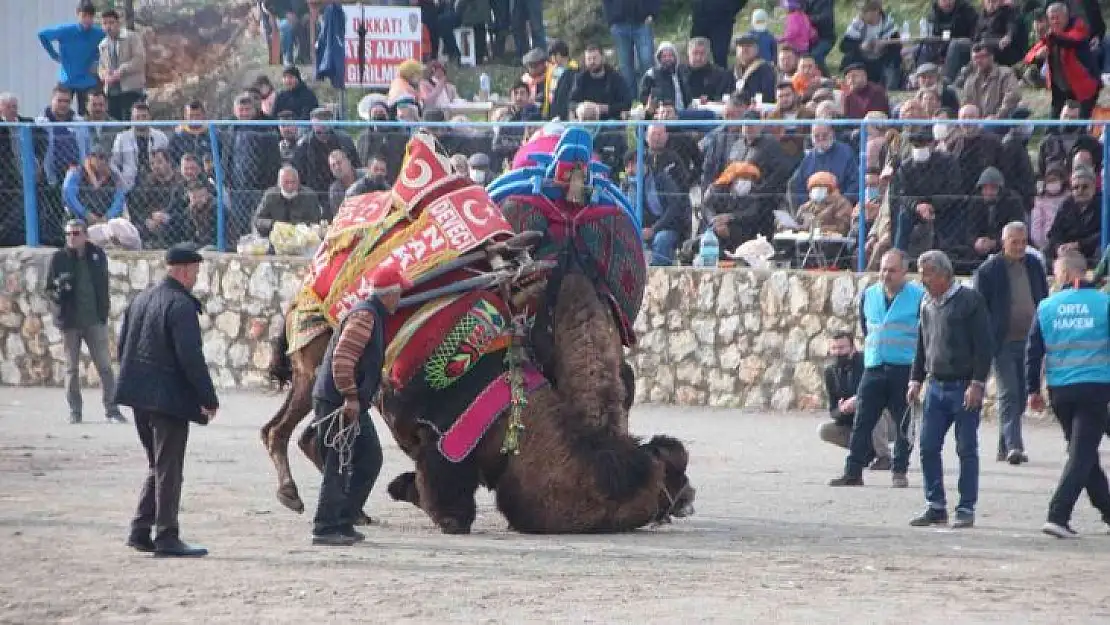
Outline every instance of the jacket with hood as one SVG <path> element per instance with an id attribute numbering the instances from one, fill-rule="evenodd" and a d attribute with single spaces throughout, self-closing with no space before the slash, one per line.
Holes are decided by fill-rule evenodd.
<path id="1" fill-rule="evenodd" d="M 98 25 L 94 25 L 87 29 L 76 23 L 71 23 L 43 29 L 38 34 L 41 45 L 55 62 L 59 63 L 58 82 L 71 89 L 80 90 L 90 89 L 97 86 L 98 80 L 96 72 L 98 61 L 98 47 L 106 32 Z"/>
<path id="2" fill-rule="evenodd" d="M 1016 221 L 1026 221 L 1023 202 L 1016 191 L 1008 187 L 1000 170 L 995 167 L 989 167 L 983 170 L 978 180 L 979 193 L 969 200 L 968 211 L 968 227 L 972 242 L 981 237 L 992 239 L 1000 244 L 1002 229 L 1006 224 Z M 981 194 L 981 187 L 986 184 L 994 184 L 1000 188 L 995 199 L 989 200 Z M 987 258 L 985 253 L 979 258 Z"/>
<path id="3" fill-rule="evenodd" d="M 292 112 L 295 120 L 309 120 L 312 111 L 319 107 L 319 101 L 315 93 L 298 77 L 296 86 L 291 89 L 280 91 L 276 97 L 274 108 L 275 113 L 286 111 Z"/>
<path id="4" fill-rule="evenodd" d="M 169 141 L 168 150 L 173 160 L 175 167 L 179 165 L 182 157 L 186 154 L 192 154 L 202 163 L 207 159 L 213 158 L 213 149 L 211 135 L 208 125 L 202 125 L 195 128 L 188 125 L 180 125 Z"/>
<path id="5" fill-rule="evenodd" d="M 660 0 L 602 0 L 603 13 L 607 22 L 610 26 L 619 24 L 624 25 L 628 24 L 635 25 L 643 24 L 648 17 L 654 19 L 658 17 L 660 6 Z"/>
<path id="6" fill-rule="evenodd" d="M 295 167 L 300 175 L 302 184 L 317 192 L 321 200 L 321 205 L 326 205 L 327 198 L 326 194 L 335 179 L 327 162 L 332 151 L 340 150 L 346 154 L 353 168 L 357 169 L 362 166 L 353 140 L 346 134 L 338 131 L 330 130 L 321 135 L 313 132 L 301 139 L 295 148 L 291 164 Z"/>
<path id="7" fill-rule="evenodd" d="M 678 110 L 683 110 L 690 104 L 690 98 L 684 91 L 679 75 L 677 63 L 678 53 L 674 45 L 669 42 L 663 42 L 658 46 L 655 56 L 656 64 L 645 72 L 641 80 L 639 98 L 640 102 L 647 102 L 649 97 L 655 102 L 667 100 L 673 102 Z M 675 64 L 670 66 L 664 66 L 659 58 L 664 51 L 669 51 L 675 56 Z"/>
<path id="8" fill-rule="evenodd" d="M 84 122 L 83 118 L 71 109 L 68 117 L 63 119 L 57 117 L 48 106 L 42 115 L 35 120 L 35 124 L 48 124 L 42 131 L 41 137 L 45 144 L 43 163 L 44 172 L 47 180 L 50 184 L 56 185 L 61 183 L 69 167 L 83 163 L 91 147 L 89 132 L 86 126 L 68 126 L 55 124 L 69 122 Z"/>
<path id="9" fill-rule="evenodd" d="M 685 64 L 679 66 L 677 70 L 684 94 L 690 103 L 704 96 L 711 101 L 717 102 L 721 101 L 724 95 L 732 92 L 735 88 L 730 73 L 725 69 L 721 68 L 710 62 L 697 69 Z"/>

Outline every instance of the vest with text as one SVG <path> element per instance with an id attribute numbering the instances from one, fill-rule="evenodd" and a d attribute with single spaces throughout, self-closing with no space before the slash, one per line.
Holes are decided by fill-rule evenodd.
<path id="1" fill-rule="evenodd" d="M 865 367 L 870 368 L 885 365 L 911 365 L 914 359 L 920 316 L 920 310 L 924 292 L 923 288 L 916 284 L 907 282 L 893 300 L 888 308 L 885 301 L 885 294 L 881 284 L 874 284 L 864 292 L 863 309 L 867 330 L 864 353 Z"/>
<path id="2" fill-rule="evenodd" d="M 1046 350 L 1045 370 L 1048 388 L 1087 383 L 1110 383 L 1110 296 L 1093 288 L 1064 289 L 1039 303 L 1037 314 Z"/>

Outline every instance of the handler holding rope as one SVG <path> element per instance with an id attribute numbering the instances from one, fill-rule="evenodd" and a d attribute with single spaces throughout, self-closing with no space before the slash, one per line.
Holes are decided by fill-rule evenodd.
<path id="1" fill-rule="evenodd" d="M 379 387 L 385 350 L 384 323 L 386 317 L 397 310 L 403 290 L 411 288 L 411 283 L 394 268 L 376 273 L 372 295 L 352 309 L 333 335 L 317 374 L 313 393 L 318 452 L 323 460 L 323 479 L 314 523 L 312 544 L 316 545 L 349 546 L 365 538 L 353 528 L 381 470 L 383 457 L 380 442 L 368 412 Z"/>

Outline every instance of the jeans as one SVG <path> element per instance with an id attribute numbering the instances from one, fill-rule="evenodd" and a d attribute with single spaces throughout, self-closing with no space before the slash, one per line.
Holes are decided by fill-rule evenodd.
<path id="1" fill-rule="evenodd" d="M 672 230 L 662 230 L 654 233 L 650 245 L 652 255 L 650 265 L 653 266 L 672 266 L 674 263 L 675 255 L 680 238 L 680 233 Z"/>
<path id="2" fill-rule="evenodd" d="M 512 19 L 514 40 L 517 46 L 519 55 L 522 56 L 532 49 L 541 49 L 545 51 L 547 46 L 545 26 L 543 16 L 543 0 L 515 0 Z"/>
<path id="3" fill-rule="evenodd" d="M 954 424 L 957 449 L 960 464 L 958 483 L 960 498 L 956 510 L 974 514 L 978 493 L 979 469 L 978 442 L 978 429 L 980 421 L 980 408 L 969 410 L 963 407 L 965 393 L 970 383 L 963 381 L 939 381 L 929 380 L 920 429 L 920 449 L 921 465 L 926 502 L 930 508 L 947 511 L 947 505 L 943 479 L 942 451 L 946 434 Z"/>
<path id="4" fill-rule="evenodd" d="M 78 417 L 82 416 L 83 402 L 81 392 L 80 369 L 80 354 L 82 341 L 86 344 L 101 382 L 102 398 L 106 416 L 120 416 L 119 408 L 113 401 L 116 383 L 115 374 L 112 367 L 107 325 L 99 324 L 85 328 L 77 328 L 65 329 L 63 333 L 63 343 L 66 356 L 66 381 L 67 401 L 71 416 Z"/>
<path id="5" fill-rule="evenodd" d="M 909 421 L 905 397 L 908 385 L 910 370 L 910 365 L 882 365 L 865 369 L 858 389 L 856 414 L 849 443 L 849 453 L 846 460 L 845 475 L 858 478 L 874 457 L 872 436 L 884 410 L 888 411 L 897 426 L 891 472 L 905 474 L 908 469 L 911 446 L 908 436 Z"/>
<path id="6" fill-rule="evenodd" d="M 303 64 L 308 62 L 309 58 L 308 28 L 305 20 L 292 22 L 287 19 L 279 19 L 279 28 L 281 47 L 281 60 L 284 65 Z M 296 54 L 293 53 L 296 48 Z"/>
<path id="7" fill-rule="evenodd" d="M 1022 436 L 1022 420 L 1026 399 L 1024 359 L 1025 355 L 1025 341 L 1011 341 L 1004 344 L 994 359 L 994 371 L 998 387 L 998 401 L 999 427 L 998 454 L 1004 454 L 1010 451 L 1024 451 Z"/>
<path id="8" fill-rule="evenodd" d="M 179 527 L 178 518 L 183 480 L 183 468 L 189 430 L 189 422 L 176 416 L 141 410 L 134 410 L 135 426 L 148 461 L 148 472 L 143 484 L 135 516 L 131 522 L 131 534 L 148 534 L 152 528 L 156 530 L 156 539 L 176 539 Z"/>
<path id="9" fill-rule="evenodd" d="M 455 11 L 446 11 L 437 18 L 437 24 L 433 36 L 442 39 L 443 43 L 443 50 L 449 59 L 458 59 L 462 56 L 456 40 L 454 30 L 462 25 L 461 17 Z"/>
<path id="10" fill-rule="evenodd" d="M 614 24 L 609 27 L 617 52 L 621 73 L 625 80 L 633 97 L 638 93 L 639 78 L 654 64 L 654 47 L 653 32 L 650 24 Z"/>
<path id="11" fill-rule="evenodd" d="M 326 445 L 329 421 L 313 426 L 319 428 L 316 438 L 317 452 L 324 461 L 323 474 L 318 504 L 314 519 L 313 535 L 323 535 L 353 529 L 354 522 L 358 519 L 381 470 L 383 459 L 381 444 L 367 409 L 362 409 L 359 414 L 359 433 L 352 444 L 350 466 L 347 470 L 341 471 L 339 455 L 335 449 Z M 316 400 L 315 405 L 316 420 L 322 419 L 340 407 Z M 342 419 L 341 415 L 336 415 L 335 419 Z"/>
<path id="12" fill-rule="evenodd" d="M 820 40 L 813 45 L 808 54 L 815 59 L 815 61 L 822 74 L 826 76 L 831 76 L 826 63 L 826 59 L 828 55 L 832 50 L 835 42 L 827 40 Z"/>
<path id="13" fill-rule="evenodd" d="M 1100 511 L 1105 522 L 1110 523 L 1110 489 L 1107 478 L 1100 465 L 1098 450 L 1108 418 L 1107 404 L 1101 401 L 1082 402 L 1057 400 L 1050 392 L 1052 408 L 1068 442 L 1068 458 L 1059 482 L 1049 504 L 1048 521 L 1062 525 L 1068 525 L 1080 494 L 1085 488 L 1093 506 Z"/>
<path id="14" fill-rule="evenodd" d="M 944 65 L 944 77 L 948 84 L 955 84 L 957 78 L 962 68 L 971 62 L 971 50 L 972 42 L 964 40 L 954 40 L 949 43 Z M 984 116 L 990 113 L 982 112 Z"/>

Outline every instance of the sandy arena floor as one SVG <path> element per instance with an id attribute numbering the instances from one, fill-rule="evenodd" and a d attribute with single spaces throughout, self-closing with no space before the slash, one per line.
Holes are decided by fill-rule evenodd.
<path id="1" fill-rule="evenodd" d="M 916 458 L 909 490 L 891 490 L 888 475 L 868 473 L 866 489 L 831 490 L 823 484 L 840 470 L 844 454 L 816 440 L 817 417 L 649 407 L 636 408 L 631 424 L 638 433 L 668 432 L 684 439 L 691 451 L 691 477 L 698 490 L 697 515 L 669 526 L 626 535 L 537 537 L 510 534 L 484 491 L 473 536 L 441 536 L 418 510 L 387 500 L 383 486 L 409 463 L 389 438 L 383 475 L 368 509 L 382 521 L 361 545 L 341 550 L 309 546 L 309 516 L 290 513 L 273 499 L 274 477 L 256 433 L 280 400 L 264 394 L 230 394 L 215 425 L 192 429 L 182 516 L 184 536 L 213 550 L 206 560 L 158 560 L 131 552 L 122 543 L 145 467 L 133 427 L 103 424 L 96 391 L 86 392 L 86 425 L 68 426 L 61 389 L 1 389 L 0 399 L 0 623 L 42 623 L 507 622 L 960 623 L 1109 623 L 1110 537 L 1084 497 L 1074 525 L 1093 534 L 1069 543 L 1037 533 L 1063 458 L 1062 437 L 1054 428 L 1031 428 L 1026 437 L 1032 464 L 1017 468 L 993 462 L 994 424 L 987 425 L 978 527 L 969 531 L 911 529 L 906 522 L 923 504 Z M 294 469 L 306 500 L 314 502 L 319 479 L 297 454 Z M 955 459 L 950 443 L 946 463 L 953 490 Z"/>

